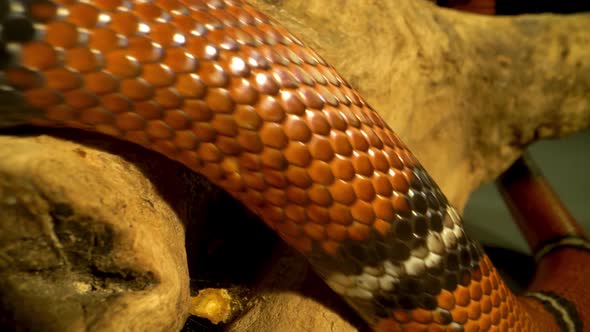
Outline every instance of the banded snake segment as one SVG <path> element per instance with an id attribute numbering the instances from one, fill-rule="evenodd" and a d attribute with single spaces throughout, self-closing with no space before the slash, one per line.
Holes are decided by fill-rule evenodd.
<path id="1" fill-rule="evenodd" d="M 575 292 L 557 284 L 560 279 L 549 272 L 535 282 L 528 296 L 518 297 L 511 293 L 478 243 L 465 234 L 460 217 L 418 161 L 382 119 L 334 69 L 292 34 L 245 2 L 237 0 L 88 0 L 84 1 L 0 0 L 1 57 L 0 96 L 0 126 L 25 124 L 75 128 L 102 133 L 153 149 L 199 172 L 240 200 L 288 243 L 307 257 L 318 274 L 361 315 L 372 328 L 379 331 L 580 331 L 585 312 L 568 299 Z M 586 240 L 578 238 L 582 246 L 571 245 L 555 253 L 574 251 L 577 255 Z M 550 253 L 541 260 L 557 259 Z"/>

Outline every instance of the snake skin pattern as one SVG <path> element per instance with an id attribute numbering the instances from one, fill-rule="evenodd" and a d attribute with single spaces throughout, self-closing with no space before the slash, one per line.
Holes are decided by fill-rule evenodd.
<path id="1" fill-rule="evenodd" d="M 429 175 L 385 122 L 329 64 L 285 29 L 244 2 L 236 0 L 116 0 L 4 1 L 0 1 L 0 67 L 0 124 L 4 126 L 27 123 L 40 126 L 69 127 L 102 133 L 155 150 L 196 170 L 240 200 L 291 245 L 307 257 L 315 269 L 335 292 L 341 295 L 377 331 L 550 331 L 557 325 L 540 302 L 530 297 L 518 298 L 510 292 L 479 245 L 465 234 L 461 220 Z"/>

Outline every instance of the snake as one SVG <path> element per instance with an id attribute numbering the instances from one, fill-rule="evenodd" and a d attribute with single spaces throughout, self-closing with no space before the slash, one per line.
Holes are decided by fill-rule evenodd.
<path id="1" fill-rule="evenodd" d="M 102 134 L 143 146 L 181 163 L 200 174 L 244 204 L 287 243 L 307 258 L 316 273 L 375 331 L 581 331 L 590 313 L 580 275 L 585 270 L 569 258 L 581 257 L 588 261 L 588 244 L 584 237 L 567 226 L 559 227 L 540 221 L 544 215 L 538 212 L 528 233 L 536 248 L 539 267 L 532 284 L 523 295 L 513 294 L 479 243 L 465 232 L 462 218 L 411 151 L 361 95 L 328 62 L 280 24 L 243 0 L 0 0 L 0 127 L 27 125 L 46 127 L 73 128 Z M 514 202 L 526 196 L 527 190 L 515 189 L 506 193 Z M 538 208 L 525 210 L 529 215 Z"/>

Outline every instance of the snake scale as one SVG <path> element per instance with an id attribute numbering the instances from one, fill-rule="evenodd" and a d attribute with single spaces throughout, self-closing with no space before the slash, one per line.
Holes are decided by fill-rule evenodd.
<path id="1" fill-rule="evenodd" d="M 180 162 L 224 189 L 254 212 L 286 242 L 307 257 L 316 272 L 376 331 L 579 331 L 589 311 L 583 308 L 576 286 L 565 281 L 574 279 L 577 270 L 569 258 L 588 254 L 586 240 L 546 225 L 546 238 L 539 238 L 539 272 L 528 293 L 517 297 L 508 288 L 479 244 L 465 233 L 460 217 L 416 158 L 377 113 L 328 63 L 284 28 L 241 0 L 0 0 L 0 126 L 24 125 L 76 128 L 101 133 L 144 146 Z"/>

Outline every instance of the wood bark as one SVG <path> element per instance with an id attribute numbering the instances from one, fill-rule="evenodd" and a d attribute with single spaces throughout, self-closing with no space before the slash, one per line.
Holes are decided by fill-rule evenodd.
<path id="1" fill-rule="evenodd" d="M 69 331 L 179 330 L 189 311 L 189 266 L 193 285 L 231 288 L 238 307 L 243 306 L 244 314 L 227 327 L 233 331 L 353 331 L 363 327 L 359 320 L 309 269 L 302 257 L 285 247 L 244 208 L 198 176 L 172 161 L 130 144 L 123 144 L 102 136 L 66 131 L 40 129 L 34 131 L 10 130 L 0 137 L 0 290 L 2 315 L 0 325 L 26 330 Z M 412 0 L 382 1 L 283 0 L 279 1 L 250 0 L 314 48 L 349 80 L 407 143 L 457 208 L 462 209 L 470 193 L 482 183 L 493 179 L 537 139 L 562 137 L 590 126 L 590 40 L 586 31 L 590 23 L 590 14 L 505 17 L 484 17 L 437 8 L 430 3 Z M 218 231 L 213 239 L 209 237 L 211 224 Z M 209 265 L 222 272 L 207 273 Z"/>

